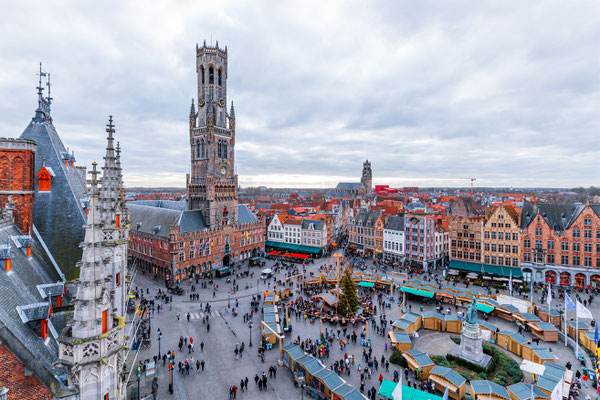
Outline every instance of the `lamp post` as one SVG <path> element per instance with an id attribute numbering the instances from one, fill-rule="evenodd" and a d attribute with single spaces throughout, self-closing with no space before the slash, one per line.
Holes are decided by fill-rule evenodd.
<path id="1" fill-rule="evenodd" d="M 137 400 L 140 400 L 140 385 L 141 371 L 141 367 L 139 364 L 136 371 L 137 383 Z"/>
<path id="2" fill-rule="evenodd" d="M 249 341 L 249 345 L 250 347 L 254 346 L 252 344 L 251 327 L 252 329 L 252 321 L 250 321 L 248 322 L 249 330 L 249 336 L 250 336 Z"/>

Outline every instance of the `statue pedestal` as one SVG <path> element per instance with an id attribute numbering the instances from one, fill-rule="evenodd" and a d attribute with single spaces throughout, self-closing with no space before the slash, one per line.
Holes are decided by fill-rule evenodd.
<path id="1" fill-rule="evenodd" d="M 474 364 L 480 365 L 484 368 L 488 366 L 491 360 L 491 357 L 483 352 L 482 343 L 483 340 L 481 330 L 478 324 L 473 324 L 465 323 L 461 331 L 461 343 L 454 348 L 449 354 L 461 358 Z"/>

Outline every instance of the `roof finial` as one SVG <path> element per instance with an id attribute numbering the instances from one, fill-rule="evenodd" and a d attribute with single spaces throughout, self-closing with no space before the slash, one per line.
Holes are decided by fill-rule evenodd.
<path id="1" fill-rule="evenodd" d="M 232 100 L 231 104 L 230 113 L 230 117 L 234 119 L 235 119 L 235 115 L 234 104 Z"/>
<path id="2" fill-rule="evenodd" d="M 115 131 L 113 121 L 112 115 L 109 115 L 109 122 L 107 125 L 106 131 L 109 134 L 108 139 L 111 140 L 113 139 L 113 135 Z"/>
<path id="3" fill-rule="evenodd" d="M 97 169 L 97 164 L 96 162 L 92 162 L 92 171 L 88 172 L 92 175 L 92 179 L 90 181 L 91 186 L 93 190 L 97 189 L 97 185 L 98 181 L 97 177 L 100 173 Z"/>
<path id="4" fill-rule="evenodd" d="M 45 162 L 46 158 L 44 156 L 42 159 L 42 167 L 45 167 Z"/>
<path id="5" fill-rule="evenodd" d="M 48 95 L 46 99 L 49 105 L 50 105 L 52 100 L 51 93 L 51 88 L 50 73 L 48 73 L 47 76 L 47 81 Z"/>

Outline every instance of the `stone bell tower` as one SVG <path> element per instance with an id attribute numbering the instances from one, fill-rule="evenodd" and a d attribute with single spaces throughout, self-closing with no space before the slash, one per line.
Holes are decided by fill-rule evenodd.
<path id="1" fill-rule="evenodd" d="M 212 228 L 237 224 L 238 178 L 234 171 L 235 115 L 233 104 L 228 114 L 227 109 L 227 48 L 220 49 L 217 41 L 214 47 L 208 46 L 205 41 L 202 47 L 196 47 L 196 68 L 198 83 L 198 91 L 197 112 L 193 100 L 190 112 L 190 140 L 191 174 L 187 178 L 187 204 L 189 210 L 201 210 L 206 224 Z"/>
<path id="2" fill-rule="evenodd" d="M 362 174 L 361 178 L 361 182 L 365 187 L 369 194 L 372 190 L 372 173 L 371 164 L 367 159 L 363 164 Z"/>

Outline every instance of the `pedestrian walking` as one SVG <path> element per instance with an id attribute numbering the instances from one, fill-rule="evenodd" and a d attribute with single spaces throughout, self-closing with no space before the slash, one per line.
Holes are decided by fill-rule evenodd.
<path id="1" fill-rule="evenodd" d="M 204 371 L 205 367 L 205 362 L 203 359 L 201 362 L 201 370 Z"/>
<path id="2" fill-rule="evenodd" d="M 200 344 L 201 350 L 202 353 L 203 351 L 203 349 L 204 345 L 203 340 Z"/>

